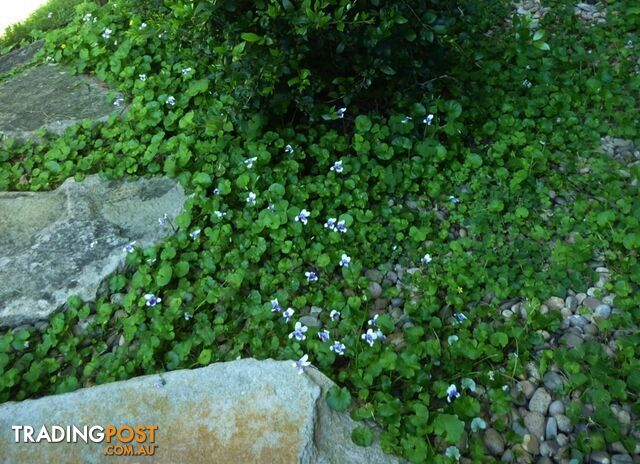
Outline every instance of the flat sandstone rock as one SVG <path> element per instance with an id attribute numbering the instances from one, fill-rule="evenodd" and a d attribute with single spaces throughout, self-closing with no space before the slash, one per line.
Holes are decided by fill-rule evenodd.
<path id="1" fill-rule="evenodd" d="M 361 448 L 350 441 L 351 430 L 357 425 L 346 412 L 339 413 L 329 409 L 325 399 L 326 392 L 334 383 L 316 369 L 305 368 L 305 374 L 299 375 L 291 362 L 267 360 L 244 359 L 191 370 L 181 370 L 83 389 L 70 393 L 0 405 L 0 463 L 20 464 L 77 462 L 88 463 L 174 463 L 339 464 L 361 463 L 374 464 L 392 464 L 402 462 L 395 457 L 384 454 L 378 444 Z M 34 439 L 43 427 L 75 425 L 79 428 L 111 425 L 148 426 L 144 431 L 154 431 L 153 444 L 149 432 L 142 443 L 133 442 L 133 450 L 139 451 L 141 445 L 154 452 L 154 456 L 124 457 L 105 456 L 109 445 L 121 445 L 116 436 L 110 443 L 65 443 L 16 443 L 13 425 L 28 425 L 35 429 Z M 123 439 L 128 439 L 128 432 L 123 432 Z"/>
<path id="2" fill-rule="evenodd" d="M 156 244 L 171 232 L 170 226 L 160 227 L 158 219 L 165 214 L 174 219 L 181 211 L 186 198 L 180 185 L 168 178 L 139 179 L 135 182 L 103 180 L 97 176 L 91 176 L 79 183 L 69 178 L 57 190 L 49 192 L 0 192 L 0 326 L 14 326 L 45 319 L 62 306 L 70 295 L 79 295 L 85 302 L 95 299 L 97 289 L 103 280 L 117 270 L 124 261 L 125 253 L 122 247 L 135 240 L 136 246 L 145 247 Z"/>
<path id="3" fill-rule="evenodd" d="M 86 119 L 101 121 L 108 119 L 109 115 L 119 110 L 108 97 L 110 90 L 101 82 L 88 76 L 71 74 L 60 65 L 43 65 L 30 68 L 0 84 L 0 134 L 20 141 L 37 139 L 36 132 L 40 129 L 60 135 L 65 129 Z"/>

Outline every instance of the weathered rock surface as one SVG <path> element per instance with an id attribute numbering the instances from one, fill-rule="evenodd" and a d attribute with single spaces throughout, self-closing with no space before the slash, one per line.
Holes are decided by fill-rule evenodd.
<path id="1" fill-rule="evenodd" d="M 36 131 L 41 128 L 49 132 L 60 134 L 67 128 L 85 119 L 100 121 L 105 120 L 115 111 L 121 110 L 108 97 L 110 90 L 101 82 L 88 76 L 72 75 L 59 65 L 43 65 L 28 69 L 0 84 L 0 134 L 18 140 L 37 139 Z"/>
<path id="2" fill-rule="evenodd" d="M 157 219 L 165 214 L 174 219 L 181 210 L 186 199 L 182 189 L 175 181 L 165 178 L 140 179 L 134 182 L 101 180 L 98 176 L 91 176 L 79 183 L 70 178 L 55 191 L 38 193 L 28 192 L 0 192 L 0 302 L 0 326 L 14 326 L 46 318 L 64 304 L 70 295 L 79 295 L 85 302 L 94 299 L 100 283 L 117 269 L 124 259 L 123 247 L 134 240 L 139 247 L 147 247 L 159 242 L 172 231 L 168 226 L 160 227 Z"/>
<path id="3" fill-rule="evenodd" d="M 0 74 L 6 73 L 19 66 L 27 64 L 31 61 L 36 53 L 41 49 L 44 44 L 44 40 L 40 40 L 31 44 L 13 51 L 2 56 L 0 56 Z"/>
<path id="4" fill-rule="evenodd" d="M 304 375 L 299 375 L 291 362 L 267 360 L 244 359 L 193 370 L 182 370 L 84 389 L 71 393 L 0 405 L 0 462 L 15 464 L 42 462 L 76 462 L 91 463 L 104 462 L 147 463 L 280 463 L 285 464 L 399 463 L 398 459 L 383 453 L 379 446 L 359 447 L 350 441 L 351 430 L 357 425 L 346 413 L 338 413 L 328 408 L 324 396 L 333 383 L 316 369 L 306 367 Z M 158 447 L 153 457 L 116 457 L 103 455 L 107 444 L 64 443 L 16 443 L 11 425 L 31 425 L 38 431 L 42 425 L 145 425 L 158 426 L 154 442 Z"/>

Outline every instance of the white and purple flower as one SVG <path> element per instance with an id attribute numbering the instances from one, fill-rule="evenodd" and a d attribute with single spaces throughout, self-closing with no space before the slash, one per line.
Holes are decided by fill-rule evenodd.
<path id="1" fill-rule="evenodd" d="M 469 319 L 462 313 L 454 313 L 453 316 L 457 322 L 457 323 L 461 323 Z"/>
<path id="2" fill-rule="evenodd" d="M 430 254 L 425 254 L 425 256 L 420 259 L 422 260 L 420 260 L 422 264 L 427 264 L 431 262 L 432 260 L 432 258 Z"/>
<path id="3" fill-rule="evenodd" d="M 369 320 L 368 321 L 368 325 L 371 326 L 377 326 L 377 320 L 379 316 L 379 314 L 375 314 L 373 318 Z"/>
<path id="4" fill-rule="evenodd" d="M 159 297 L 153 294 L 145 294 L 144 297 L 146 301 L 146 305 L 150 307 L 152 307 L 156 305 L 162 301 L 163 300 Z"/>
<path id="5" fill-rule="evenodd" d="M 277 298 L 272 300 L 271 299 L 272 312 L 278 312 L 282 309 Z"/>
<path id="6" fill-rule="evenodd" d="M 451 403 L 451 401 L 459 397 L 460 395 L 455 384 L 451 384 L 447 389 L 446 394 L 447 392 L 447 402 Z"/>
<path id="7" fill-rule="evenodd" d="M 174 106 L 176 102 L 176 100 L 174 96 L 169 96 L 166 100 L 165 102 L 167 105 Z"/>
<path id="8" fill-rule="evenodd" d="M 107 28 L 103 31 L 102 36 L 105 40 L 108 40 L 110 37 L 113 31 L 111 29 Z"/>
<path id="9" fill-rule="evenodd" d="M 340 108 L 336 111 L 336 115 L 340 118 L 344 118 L 345 112 L 346 114 L 347 108 L 345 107 L 341 108 Z"/>
<path id="10" fill-rule="evenodd" d="M 305 354 L 297 361 L 293 363 L 293 367 L 297 368 L 298 370 L 298 374 L 302 374 L 304 370 L 304 366 L 305 368 L 311 364 L 308 360 L 308 356 L 309 355 Z"/>
<path id="11" fill-rule="evenodd" d="M 341 312 L 336 310 L 332 310 L 330 313 L 330 319 L 335 322 L 339 320 L 341 316 Z"/>
<path id="12" fill-rule="evenodd" d="M 361 338 L 367 342 L 371 346 L 373 346 L 375 341 L 378 337 L 377 333 L 372 330 L 373 329 L 368 329 L 367 332 L 361 335 Z"/>
<path id="13" fill-rule="evenodd" d="M 283 317 L 287 323 L 288 323 L 295 312 L 295 310 L 291 308 L 289 308 L 283 312 Z"/>
<path id="14" fill-rule="evenodd" d="M 351 260 L 351 258 L 347 255 L 343 253 L 340 260 L 339 265 L 342 267 L 349 267 Z"/>
<path id="15" fill-rule="evenodd" d="M 294 151 L 293 147 L 289 144 L 288 143 L 285 147 L 284 151 L 288 154 L 292 154 Z"/>
<path id="16" fill-rule="evenodd" d="M 424 117 L 423 123 L 429 126 L 431 125 L 434 118 L 434 116 L 433 114 L 429 114 L 425 119 Z"/>
<path id="17" fill-rule="evenodd" d="M 330 346 L 330 350 L 335 352 L 336 354 L 340 355 L 344 355 L 345 349 L 345 345 L 341 343 L 338 341 L 334 341 L 334 343 Z"/>
<path id="18" fill-rule="evenodd" d="M 135 248 L 134 244 L 135 246 L 136 241 L 133 241 L 124 246 L 123 251 L 127 252 L 125 253 L 130 253 L 134 252 Z"/>
<path id="19" fill-rule="evenodd" d="M 337 222 L 335 230 L 340 233 L 345 233 L 347 232 L 347 228 L 344 220 L 341 220 Z"/>
<path id="20" fill-rule="evenodd" d="M 246 203 L 251 205 L 255 205 L 257 196 L 256 195 L 255 193 L 251 192 L 250 191 L 246 199 Z"/>
<path id="21" fill-rule="evenodd" d="M 257 157 L 253 157 L 245 160 L 244 162 L 247 167 L 247 168 L 251 169 L 256 161 L 257 161 Z"/>
<path id="22" fill-rule="evenodd" d="M 313 283 L 311 282 L 316 282 L 318 281 L 318 277 L 316 273 L 312 271 L 308 271 L 310 272 L 305 272 L 305 275 L 308 281 L 308 282 Z"/>
<path id="23" fill-rule="evenodd" d="M 343 171 L 343 164 L 342 160 L 338 160 L 340 161 L 336 161 L 330 169 L 330 170 L 335 172 L 338 173 L 342 173 Z"/>
<path id="24" fill-rule="evenodd" d="M 337 220 L 336 218 L 329 218 L 324 225 L 324 227 L 334 231 L 336 230 L 336 226 Z"/>
<path id="25" fill-rule="evenodd" d="M 298 321 L 295 325 L 294 330 L 294 331 L 289 334 L 289 339 L 294 338 L 299 341 L 302 341 L 306 339 L 306 335 L 304 334 L 308 331 L 308 327 L 303 325 Z"/>
<path id="26" fill-rule="evenodd" d="M 310 216 L 310 212 L 305 209 L 303 209 L 295 218 L 295 222 L 300 222 L 305 225 L 308 223 L 308 219 Z"/>
<path id="27" fill-rule="evenodd" d="M 196 240 L 199 236 L 201 231 L 200 229 L 195 229 L 197 230 L 192 231 L 189 235 L 192 240 Z"/>
<path id="28" fill-rule="evenodd" d="M 330 338 L 330 332 L 327 330 L 325 329 L 319 332 L 318 331 L 318 336 L 322 342 L 327 342 Z"/>

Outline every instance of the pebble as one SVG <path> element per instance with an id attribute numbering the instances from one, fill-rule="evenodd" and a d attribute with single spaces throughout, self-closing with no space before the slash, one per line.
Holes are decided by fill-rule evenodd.
<path id="1" fill-rule="evenodd" d="M 486 448 L 489 453 L 495 456 L 500 455 L 504 452 L 504 446 L 505 444 L 502 435 L 492 428 L 490 428 L 485 431 L 484 436 L 484 443 Z"/>
<path id="2" fill-rule="evenodd" d="M 532 382 L 528 380 L 524 380 L 517 383 L 516 388 L 522 392 L 527 400 L 529 400 L 533 395 L 536 389 L 535 385 Z"/>
<path id="3" fill-rule="evenodd" d="M 587 324 L 583 329 L 584 333 L 591 336 L 597 336 L 599 332 L 599 331 L 598 327 L 594 324 Z"/>
<path id="4" fill-rule="evenodd" d="M 604 304 L 600 304 L 595 308 L 594 312 L 594 316 L 603 319 L 609 319 L 609 318 L 611 314 L 611 307 L 608 305 Z"/>
<path id="5" fill-rule="evenodd" d="M 376 299 L 379 298 L 382 292 L 382 288 L 380 284 L 376 282 L 370 282 L 368 286 L 368 288 L 371 294 L 372 298 Z"/>
<path id="6" fill-rule="evenodd" d="M 584 293 L 579 293 L 575 295 L 575 297 L 579 305 L 583 304 L 584 301 L 587 297 L 588 296 Z"/>
<path id="7" fill-rule="evenodd" d="M 560 338 L 560 342 L 565 345 L 569 348 L 574 348 L 581 345 L 584 341 L 581 337 L 573 333 L 567 333 Z"/>
<path id="8" fill-rule="evenodd" d="M 580 315 L 570 315 L 569 318 L 570 325 L 573 327 L 578 327 L 582 328 L 588 325 L 589 321 L 584 317 Z"/>
<path id="9" fill-rule="evenodd" d="M 547 419 L 547 420 L 545 432 L 545 436 L 546 440 L 554 440 L 557 436 L 558 432 L 556 419 L 553 417 L 551 417 Z"/>
<path id="10" fill-rule="evenodd" d="M 631 456 L 630 455 L 625 453 L 626 454 L 617 454 L 612 456 L 611 459 L 611 464 L 633 464 L 633 460 Z"/>
<path id="11" fill-rule="evenodd" d="M 299 322 L 304 325 L 311 327 L 321 327 L 321 323 L 320 322 L 315 316 L 310 315 L 307 315 L 300 317 Z"/>
<path id="12" fill-rule="evenodd" d="M 552 391 L 557 391 L 563 388 L 565 382 L 563 377 L 558 373 L 554 371 L 549 371 L 544 375 L 543 380 L 544 384 L 546 388 Z"/>
<path id="13" fill-rule="evenodd" d="M 562 308 L 561 310 L 560 308 L 560 313 L 563 319 L 569 319 L 569 323 L 570 322 L 570 318 L 573 314 L 571 310 L 568 308 Z"/>
<path id="14" fill-rule="evenodd" d="M 378 270 L 374 269 L 370 269 L 365 272 L 365 275 L 369 281 L 378 283 L 382 282 L 382 273 Z"/>
<path id="15" fill-rule="evenodd" d="M 560 414 L 556 416 L 555 417 L 557 423 L 557 427 L 560 431 L 565 433 L 569 433 L 573 430 L 573 426 L 569 418 L 563 414 Z"/>
<path id="16" fill-rule="evenodd" d="M 528 362 L 525 366 L 527 372 L 530 378 L 537 382 L 539 382 L 541 379 L 537 366 L 532 362 Z"/>
<path id="17" fill-rule="evenodd" d="M 539 451 L 539 442 L 535 435 L 530 434 L 526 434 L 523 438 L 522 445 L 525 451 L 533 455 L 537 455 Z"/>
<path id="18" fill-rule="evenodd" d="M 590 454 L 589 460 L 589 464 L 610 464 L 611 460 L 610 462 L 609 454 L 603 451 L 595 451 Z"/>
<path id="19" fill-rule="evenodd" d="M 514 459 L 513 452 L 509 449 L 503 453 L 501 457 L 501 461 L 504 462 L 510 463 L 514 461 Z"/>
<path id="20" fill-rule="evenodd" d="M 548 412 L 550 416 L 555 416 L 560 414 L 564 414 L 565 410 L 565 408 L 564 403 L 560 400 L 555 400 L 550 404 Z"/>
<path id="21" fill-rule="evenodd" d="M 545 456 L 551 456 L 556 454 L 559 449 L 559 448 L 558 444 L 554 441 L 548 441 L 548 440 L 541 443 L 539 451 L 540 455 Z M 549 462 L 553 462 L 551 461 L 549 460 Z M 540 462 L 539 460 L 537 464 Z"/>
<path id="22" fill-rule="evenodd" d="M 528 412 L 524 418 L 524 423 L 528 431 L 536 437 L 542 438 L 544 436 L 545 428 L 545 418 L 543 414 L 539 412 Z"/>
<path id="23" fill-rule="evenodd" d="M 394 307 L 401 307 L 404 302 L 403 298 L 393 298 L 391 301 L 391 305 Z"/>
<path id="24" fill-rule="evenodd" d="M 568 436 L 563 433 L 559 433 L 556 438 L 556 441 L 559 446 L 562 447 L 566 446 L 569 442 Z"/>
<path id="25" fill-rule="evenodd" d="M 511 310 L 507 309 L 502 311 L 502 316 L 506 319 L 508 320 L 512 318 L 513 317 L 513 313 Z"/>
<path id="26" fill-rule="evenodd" d="M 565 301 L 561 298 L 557 297 L 554 296 L 545 301 L 546 306 L 551 310 L 558 310 L 562 309 L 565 305 Z"/>
<path id="27" fill-rule="evenodd" d="M 545 415 L 552 400 L 551 395 L 547 392 L 545 388 L 539 387 L 535 392 L 531 398 L 529 405 L 529 410 L 533 412 L 538 412 Z"/>
<path id="28" fill-rule="evenodd" d="M 577 309 L 578 305 L 578 301 L 576 297 L 569 295 L 565 300 L 565 306 L 573 312 Z"/>
<path id="29" fill-rule="evenodd" d="M 110 302 L 115 305 L 122 307 L 124 303 L 124 299 L 126 295 L 122 293 L 113 293 L 110 298 Z"/>
<path id="30" fill-rule="evenodd" d="M 600 294 L 600 289 L 599 289 L 595 287 L 590 287 L 586 292 L 588 297 L 595 297 Z"/>
<path id="31" fill-rule="evenodd" d="M 584 300 L 582 304 L 592 310 L 595 310 L 597 306 L 598 306 L 603 303 L 597 298 L 589 297 Z"/>

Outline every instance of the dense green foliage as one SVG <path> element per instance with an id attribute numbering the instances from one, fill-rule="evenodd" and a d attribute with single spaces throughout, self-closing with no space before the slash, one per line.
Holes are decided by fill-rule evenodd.
<path id="1" fill-rule="evenodd" d="M 161 246 L 127 254 L 127 270 L 109 279 L 109 294 L 90 307 L 75 299 L 42 330 L 28 329 L 0 336 L 0 400 L 13 400 L 244 356 L 297 360 L 303 355 L 341 386 L 327 398 L 334 409 L 349 409 L 356 420 L 373 419 L 383 427 L 382 447 L 416 462 L 445 462 L 444 448 L 456 444 L 477 463 L 486 458 L 473 418 L 507 417 L 512 401 L 502 387 L 517 377 L 543 339 L 537 330 L 559 328 L 560 315 L 539 313 L 539 299 L 583 289 L 594 277 L 588 263 L 597 258 L 615 272 L 609 285 L 623 314 L 599 323 L 603 341 L 617 328 L 638 326 L 640 311 L 634 296 L 640 283 L 640 195 L 629 183 L 640 177 L 638 164 L 628 169 L 596 151 L 600 136 L 610 134 L 640 141 L 637 123 L 640 79 L 634 68 L 638 53 L 637 8 L 625 1 L 609 1 L 608 27 L 590 27 L 574 17 L 569 2 L 549 1 L 551 9 L 535 32 L 526 18 L 514 17 L 510 28 L 499 20 L 511 15 L 508 5 L 493 1 L 427 2 L 268 1 L 248 2 L 123 1 L 103 7 L 83 3 L 69 27 L 49 34 L 44 55 L 104 79 L 126 95 L 129 110 L 99 126 L 88 122 L 55 139 L 0 149 L 0 189 L 39 190 L 54 188 L 68 177 L 97 172 L 113 177 L 165 174 L 177 177 L 193 196 L 173 227 L 178 232 Z M 607 405 L 614 400 L 638 403 L 638 334 L 620 337 L 613 363 L 594 341 L 575 349 L 544 352 L 543 369 L 556 362 L 569 376 L 568 390 L 580 389 L 588 401 L 600 405 L 596 431 L 604 440 L 583 440 L 574 457 L 621 438 Z M 364 272 L 369 269 L 390 270 L 396 262 L 413 271 L 404 275 L 404 290 L 385 285 L 383 298 L 401 298 L 411 325 L 397 327 L 389 314 L 379 316 L 377 326 L 391 342 L 367 344 L 360 336 L 368 330 L 374 304 Z M 311 327 L 304 342 L 288 338 L 299 315 L 312 306 L 322 307 L 322 329 L 345 345 L 345 355 L 337 355 Z M 497 305 L 511 297 L 528 299 L 526 323 L 498 322 Z M 275 299 L 296 312 L 289 324 L 271 308 Z M 333 232 L 323 224 L 330 218 L 345 221 L 346 233 Z M 124 334 L 125 345 L 111 349 L 105 341 L 113 333 Z M 352 438 L 362 445 L 371 441 L 370 431 L 359 427 Z M 447 386 L 457 383 L 462 395 L 447 403 Z M 78 334 L 71 327 L 95 314 L 86 332 Z M 492 424 L 514 442 L 517 438 L 500 419 Z M 144 305 L 148 292 L 162 297 L 161 305 Z M 295 220 L 304 208 L 310 212 L 307 225 Z M 487 389 L 484 396 L 472 393 L 476 383 Z M 314 271 L 320 280 L 310 283 L 304 272 Z M 351 258 L 350 266 L 339 266 L 343 253 Z M 330 310 L 341 311 L 340 320 L 331 320 Z M 121 308 L 108 295 L 121 294 Z M 468 447 L 459 444 L 466 430 Z"/>

